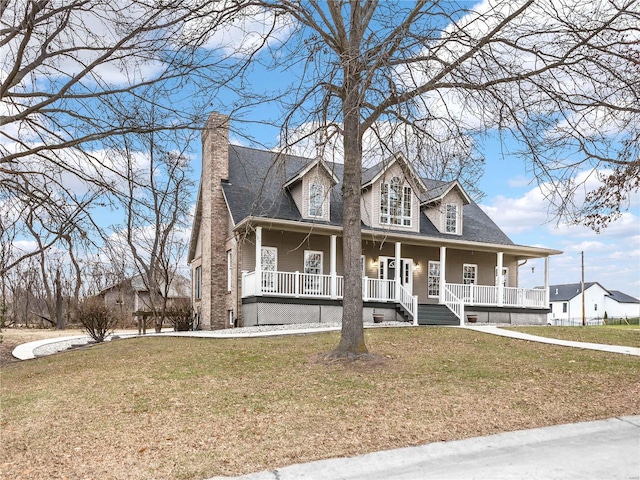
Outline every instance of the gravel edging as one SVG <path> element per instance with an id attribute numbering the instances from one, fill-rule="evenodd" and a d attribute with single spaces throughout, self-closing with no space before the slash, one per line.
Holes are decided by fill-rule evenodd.
<path id="1" fill-rule="evenodd" d="M 263 325 L 247 327 L 233 328 L 218 330 L 210 330 L 218 336 L 223 336 L 242 335 L 256 333 L 303 330 L 320 330 L 341 328 L 342 324 L 338 321 L 333 323 L 308 323 L 281 325 Z M 410 322 L 387 321 L 375 324 L 371 323 L 365 323 L 364 328 L 389 327 L 400 327 L 413 326 Z"/>

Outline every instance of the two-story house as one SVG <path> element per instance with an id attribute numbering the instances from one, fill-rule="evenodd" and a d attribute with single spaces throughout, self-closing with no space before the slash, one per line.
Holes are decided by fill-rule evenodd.
<path id="1" fill-rule="evenodd" d="M 203 329 L 255 325 L 341 321 L 342 310 L 342 164 L 232 145 L 228 141 L 228 117 L 213 113 L 203 131 L 202 173 L 189 252 L 193 283 L 193 303 Z M 549 256 L 562 252 L 543 248 L 515 245 L 465 192 L 460 183 L 422 179 L 402 155 L 396 155 L 362 172 L 362 253 L 360 259 L 365 321 L 372 321 L 374 311 L 388 320 L 409 321 L 419 324 L 458 324 L 471 320 L 521 324 L 545 324 L 548 310 Z M 532 258 L 545 258 L 545 289 L 518 288 L 518 264 Z"/>

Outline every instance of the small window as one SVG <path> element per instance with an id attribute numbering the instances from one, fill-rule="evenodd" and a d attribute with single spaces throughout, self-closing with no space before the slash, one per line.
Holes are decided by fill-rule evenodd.
<path id="1" fill-rule="evenodd" d="M 473 264 L 463 264 L 463 285 L 477 284 L 477 265 Z"/>
<path id="2" fill-rule="evenodd" d="M 458 233 L 458 204 L 446 204 L 445 215 L 445 233 L 449 233 L 454 234 Z"/>
<path id="3" fill-rule="evenodd" d="M 440 261 L 428 261 L 428 296 L 432 298 L 437 298 L 440 294 Z"/>
<path id="4" fill-rule="evenodd" d="M 195 270 L 195 280 L 194 278 L 195 286 L 195 299 L 197 300 L 201 299 L 201 295 L 202 275 L 202 271 L 201 266 L 197 266 Z"/>
<path id="5" fill-rule="evenodd" d="M 563 313 L 567 313 L 567 306 L 568 306 L 567 302 L 563 302 L 562 307 L 562 311 Z"/>
<path id="6" fill-rule="evenodd" d="M 324 217 L 324 210 L 323 206 L 324 202 L 324 185 L 315 182 L 310 184 L 309 189 L 309 216 L 314 217 Z"/>
<path id="7" fill-rule="evenodd" d="M 233 271 L 232 266 L 232 251 L 230 250 L 228 251 L 227 252 L 227 290 L 229 293 L 232 289 L 232 275 Z"/>
<path id="8" fill-rule="evenodd" d="M 229 324 L 230 326 L 234 326 L 234 319 L 233 310 L 228 310 L 228 318 Z"/>
<path id="9" fill-rule="evenodd" d="M 365 263 L 366 259 L 365 255 L 361 255 L 360 259 L 361 273 L 363 279 L 366 275 L 366 265 Z"/>
<path id="10" fill-rule="evenodd" d="M 597 304 L 594 304 L 594 311 L 597 311 L 598 307 Z"/>

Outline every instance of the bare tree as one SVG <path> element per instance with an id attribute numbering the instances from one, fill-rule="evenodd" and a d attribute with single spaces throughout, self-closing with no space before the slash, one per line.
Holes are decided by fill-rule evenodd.
<path id="1" fill-rule="evenodd" d="M 638 163 L 638 103 L 637 62 L 640 28 L 637 0 L 616 0 L 608 2 L 548 1 L 502 1 L 482 3 L 474 9 L 457 2 L 419 1 L 413 3 L 342 0 L 324 2 L 266 1 L 247 2 L 248 9 L 260 6 L 290 20 L 291 37 L 282 43 L 271 69 L 300 67 L 303 73 L 282 90 L 280 98 L 284 108 L 283 135 L 285 139 L 301 124 L 317 125 L 320 138 L 339 134 L 344 161 L 343 196 L 343 257 L 345 286 L 341 341 L 331 356 L 359 355 L 367 351 L 363 335 L 361 277 L 358 259 L 361 253 L 360 212 L 361 176 L 367 131 L 380 138 L 379 148 L 395 150 L 380 125 L 405 125 L 417 138 L 434 143 L 446 138 L 460 145 L 472 135 L 491 130 L 512 136 L 520 145 L 541 182 L 551 182 L 550 195 L 558 194 L 566 200 L 566 188 L 577 168 L 595 162 L 595 166 L 612 165 L 632 175 Z M 614 120 L 616 133 L 621 132 L 624 140 L 613 140 L 597 128 Z M 566 214 L 567 201 L 557 211 Z M 585 130 L 596 132 L 586 137 Z M 572 155 L 580 155 L 564 163 Z"/>
<path id="2" fill-rule="evenodd" d="M 61 229 L 39 248 L 46 250 L 70 233 L 78 214 L 90 210 L 87 200 L 105 202 L 103 198 L 83 196 L 85 192 L 100 190 L 126 180 L 126 172 L 119 172 L 111 162 L 107 144 L 110 139 L 121 143 L 124 136 L 162 130 L 197 129 L 203 124 L 205 110 L 201 105 L 211 105 L 226 79 L 234 75 L 234 70 L 223 50 L 202 49 L 201 19 L 206 17 L 208 32 L 214 31 L 232 20 L 236 8 L 224 1 L 198 2 L 183 0 L 152 2 L 144 0 L 20 0 L 12 2 L 0 1 L 0 129 L 0 201 L 17 197 L 52 214 L 55 209 Z M 140 122 L 137 112 L 152 105 L 162 116 L 164 123 L 145 124 Z M 38 252 L 31 251 L 4 265 L 1 273 Z M 206 73 L 207 88 L 199 90 Z"/>
<path id="3" fill-rule="evenodd" d="M 185 155 L 184 149 L 190 142 L 177 132 L 151 133 L 128 137 L 119 152 L 128 172 L 126 190 L 113 190 L 110 194 L 119 199 L 125 212 L 126 223 L 113 240 L 127 244 L 129 256 L 148 293 L 147 307 L 153 315 L 157 333 L 161 330 L 175 278 L 178 264 L 184 260 L 187 244 L 186 237 L 180 234 L 180 229 L 185 228 L 189 220 L 189 208 L 193 186 L 188 159 Z M 140 112 L 143 122 L 152 125 L 158 120 L 152 108 L 147 114 Z"/>

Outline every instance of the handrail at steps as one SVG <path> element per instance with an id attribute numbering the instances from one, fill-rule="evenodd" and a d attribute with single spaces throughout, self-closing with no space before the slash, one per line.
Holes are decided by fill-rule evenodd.
<path id="1" fill-rule="evenodd" d="M 464 325 L 464 304 L 463 300 L 459 298 L 450 290 L 449 286 L 445 284 L 444 293 L 444 303 L 449 309 L 460 321 L 460 325 Z"/>
<path id="2" fill-rule="evenodd" d="M 402 284 L 398 283 L 397 285 L 399 294 L 397 300 L 402 306 L 411 316 L 412 320 L 416 318 L 417 312 L 414 308 L 414 304 L 415 304 L 413 296 L 411 294 Z"/>

